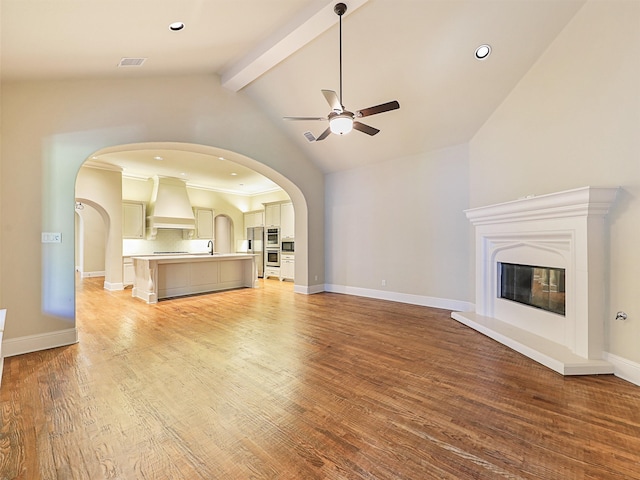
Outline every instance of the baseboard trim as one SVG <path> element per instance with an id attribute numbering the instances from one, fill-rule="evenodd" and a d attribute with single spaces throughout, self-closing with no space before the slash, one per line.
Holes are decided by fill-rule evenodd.
<path id="1" fill-rule="evenodd" d="M 614 365 L 614 375 L 633 384 L 640 386 L 640 364 L 619 356 L 606 352 L 605 352 L 603 356 L 605 360 Z"/>
<path id="2" fill-rule="evenodd" d="M 104 271 L 96 271 L 92 272 L 82 272 L 81 274 L 81 278 L 103 277 L 106 275 L 106 272 Z"/>
<path id="3" fill-rule="evenodd" d="M 475 304 L 468 302 L 457 300 L 394 292 L 339 285 L 327 284 L 324 291 L 331 292 L 392 301 L 410 304 L 455 311 L 463 310 L 475 310 Z"/>
<path id="4" fill-rule="evenodd" d="M 74 344 L 78 342 L 78 332 L 76 328 L 70 328 L 62 330 L 40 334 L 26 336 L 8 339 L 5 339 L 2 344 L 2 353 L 3 357 L 9 357 L 47 349 L 70 345 Z"/>
<path id="5" fill-rule="evenodd" d="M 304 286 L 302 285 L 294 285 L 294 293 L 307 294 L 315 294 L 320 293 L 325 291 L 325 286 L 321 284 L 319 285 Z"/>
<path id="6" fill-rule="evenodd" d="M 120 282 L 121 283 L 115 283 L 107 282 L 105 281 L 103 286 L 105 287 L 103 288 L 109 291 L 115 291 L 124 290 L 125 286 L 124 287 L 124 283 Z"/>

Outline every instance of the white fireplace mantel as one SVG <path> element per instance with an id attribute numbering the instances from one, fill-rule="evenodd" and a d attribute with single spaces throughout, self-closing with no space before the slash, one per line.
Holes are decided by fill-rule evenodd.
<path id="1" fill-rule="evenodd" d="M 476 303 L 474 312 L 454 312 L 451 317 L 564 375 L 613 373 L 613 365 L 603 360 L 604 349 L 606 228 L 605 218 L 616 197 L 618 188 L 583 187 L 578 189 L 538 196 L 532 196 L 510 202 L 466 210 L 467 217 L 476 228 Z M 566 311 L 564 316 L 552 313 L 499 298 L 497 294 L 497 271 L 499 262 L 564 268 L 566 277 Z"/>

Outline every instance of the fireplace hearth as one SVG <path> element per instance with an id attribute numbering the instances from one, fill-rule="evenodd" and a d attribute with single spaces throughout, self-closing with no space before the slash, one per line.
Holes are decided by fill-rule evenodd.
<path id="1" fill-rule="evenodd" d="M 606 216 L 616 196 L 617 188 L 584 187 L 578 189 L 527 198 L 500 204 L 466 210 L 467 217 L 476 228 L 476 295 L 475 312 L 452 312 L 453 318 L 564 375 L 613 373 L 613 365 L 603 360 L 604 348 L 605 296 L 604 285 L 606 249 Z"/>

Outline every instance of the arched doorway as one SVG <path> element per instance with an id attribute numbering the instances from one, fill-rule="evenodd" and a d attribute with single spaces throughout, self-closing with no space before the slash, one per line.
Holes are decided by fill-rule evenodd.
<path id="1" fill-rule="evenodd" d="M 121 145 L 99 150 L 92 155 L 87 163 L 95 163 L 102 155 L 123 154 L 150 149 L 197 153 L 213 159 L 224 159 L 254 170 L 268 178 L 281 187 L 294 206 L 297 244 L 296 281 L 304 286 L 308 284 L 307 263 L 307 206 L 301 191 L 285 177 L 261 163 L 240 154 L 226 150 L 209 146 L 169 142 L 153 142 Z M 93 181 L 91 192 L 102 192 L 101 206 L 111 220 L 108 235 L 111 239 L 120 239 L 120 243 L 107 250 L 105 262 L 105 288 L 115 290 L 124 288 L 122 236 L 122 172 L 115 164 L 108 168 L 101 165 L 102 175 L 107 180 L 103 182 Z M 220 214 L 216 211 L 220 228 L 215 250 L 225 250 L 232 253 L 236 250 L 235 239 L 243 239 L 244 224 L 242 216 L 235 218 L 227 213 Z M 253 210 L 249 201 L 238 207 L 238 212 Z M 301 293 L 312 293 L 303 288 L 296 290 Z M 76 184 L 76 197 L 80 188 L 77 179 Z M 114 178 L 118 181 L 120 187 L 115 187 Z M 84 198 L 91 195 L 84 190 Z"/>
<path id="2" fill-rule="evenodd" d="M 234 233 L 233 222 L 228 215 L 221 214 L 215 217 L 214 236 L 215 234 L 214 242 L 215 250 L 219 253 L 232 253 L 236 250 L 234 247 Z"/>
<path id="3" fill-rule="evenodd" d="M 76 243 L 75 255 L 76 261 L 76 270 L 82 278 L 96 276 L 104 276 L 105 270 L 106 249 L 107 239 L 107 228 L 104 218 L 105 211 L 99 207 L 87 202 L 76 201 L 75 209 L 76 217 L 76 233 L 75 237 Z"/>

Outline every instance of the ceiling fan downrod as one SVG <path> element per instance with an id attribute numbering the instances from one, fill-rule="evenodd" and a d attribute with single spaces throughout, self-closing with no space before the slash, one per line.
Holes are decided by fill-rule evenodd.
<path id="1" fill-rule="evenodd" d="M 331 133 L 342 135 L 349 133 L 353 129 L 357 130 L 370 136 L 376 135 L 380 130 L 363 123 L 359 119 L 365 117 L 382 113 L 399 108 L 399 103 L 395 100 L 353 112 L 346 110 L 343 103 L 342 28 L 342 17 L 347 10 L 346 3 L 337 3 L 334 7 L 334 11 L 339 17 L 339 95 L 335 91 L 323 89 L 321 91 L 332 110 L 329 113 L 326 117 L 284 117 L 285 120 L 314 121 L 329 121 L 329 126 L 316 138 L 309 132 L 304 133 L 308 141 L 321 141 L 328 137 Z"/>
<path id="2" fill-rule="evenodd" d="M 342 79 L 343 75 L 342 70 L 342 17 L 347 9 L 346 4 L 342 3 L 337 3 L 334 8 L 334 12 L 339 16 L 339 73 L 340 79 L 339 83 L 340 93 L 339 97 L 340 105 L 344 111 L 343 96 L 343 83 Z"/>

